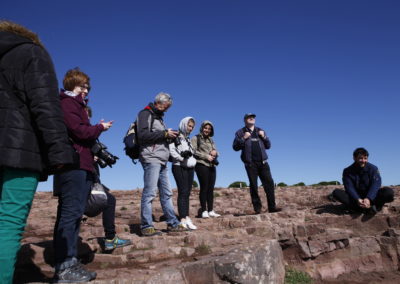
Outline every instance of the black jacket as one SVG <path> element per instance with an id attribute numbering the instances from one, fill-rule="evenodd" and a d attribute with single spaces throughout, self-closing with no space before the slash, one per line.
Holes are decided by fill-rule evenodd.
<path id="1" fill-rule="evenodd" d="M 372 201 L 374 201 L 379 190 L 381 186 L 381 177 L 378 169 L 374 164 L 367 163 L 365 167 L 361 168 L 355 163 L 344 169 L 343 174 L 343 184 L 346 190 L 354 200 L 362 199 L 367 198 Z"/>
<path id="2" fill-rule="evenodd" d="M 252 142 L 250 138 L 245 140 L 244 135 L 247 130 L 244 126 L 243 128 L 239 129 L 235 134 L 235 137 L 233 143 L 233 149 L 236 151 L 242 150 L 241 155 L 242 162 L 246 164 L 250 164 L 252 161 L 252 146 L 251 144 Z M 265 161 L 269 158 L 266 152 L 267 149 L 270 149 L 271 145 L 271 143 L 268 137 L 266 136 L 263 138 L 258 136 L 258 132 L 263 129 L 256 127 L 255 126 L 254 130 L 257 134 L 260 147 L 261 150 L 262 160 Z"/>
<path id="3" fill-rule="evenodd" d="M 74 151 L 68 139 L 67 132 L 62 115 L 58 93 L 58 84 L 51 59 L 44 48 L 34 43 L 29 39 L 7 31 L 0 31 L 0 168 L 5 167 L 28 170 L 44 174 L 52 172 L 57 164 L 69 165 L 73 163 Z"/>

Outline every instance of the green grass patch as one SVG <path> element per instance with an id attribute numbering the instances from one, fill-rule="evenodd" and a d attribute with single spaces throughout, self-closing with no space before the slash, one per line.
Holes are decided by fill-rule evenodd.
<path id="1" fill-rule="evenodd" d="M 284 283 L 287 284 L 311 284 L 313 283 L 312 279 L 306 272 L 300 271 L 290 267 L 287 267 L 286 270 L 285 279 Z"/>

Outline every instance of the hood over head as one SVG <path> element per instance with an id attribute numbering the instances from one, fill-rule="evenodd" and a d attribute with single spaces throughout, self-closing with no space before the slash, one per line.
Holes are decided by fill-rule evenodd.
<path id="1" fill-rule="evenodd" d="M 24 27 L 14 23 L 7 21 L 0 21 L 0 56 L 1 56 L 17 46 L 25 43 L 29 43 L 36 44 L 43 47 L 37 35 Z"/>
<path id="2" fill-rule="evenodd" d="M 193 120 L 195 122 L 194 118 L 192 117 L 187 117 L 183 118 L 180 122 L 179 127 L 179 131 L 185 135 L 183 136 L 188 136 L 189 134 L 187 128 L 187 126 L 190 120 Z"/>
<path id="3" fill-rule="evenodd" d="M 213 137 L 214 135 L 214 127 L 211 121 L 206 120 L 202 122 L 200 129 L 200 134 L 204 133 L 203 132 L 203 129 L 207 124 L 211 126 L 211 132 L 209 136 L 209 137 Z"/>

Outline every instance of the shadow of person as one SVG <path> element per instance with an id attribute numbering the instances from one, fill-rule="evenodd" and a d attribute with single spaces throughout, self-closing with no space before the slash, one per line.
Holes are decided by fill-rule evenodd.
<path id="1" fill-rule="evenodd" d="M 316 214 L 320 214 L 327 213 L 336 215 L 340 216 L 345 215 L 349 215 L 354 219 L 358 218 L 362 213 L 362 212 L 354 210 L 351 210 L 344 205 L 342 204 L 337 204 L 339 205 L 333 204 L 323 204 L 325 205 L 318 206 L 313 208 L 313 209 L 317 209 Z"/>
<path id="2" fill-rule="evenodd" d="M 131 224 L 129 225 L 130 231 L 131 234 L 135 234 L 139 236 L 141 236 L 141 228 L 140 224 Z"/>
<path id="3" fill-rule="evenodd" d="M 34 259 L 37 253 L 32 249 L 30 244 L 24 244 L 20 249 L 17 255 L 17 260 L 16 262 L 13 283 L 15 284 L 19 284 L 33 282 L 48 282 L 51 280 L 51 276 L 46 276 L 41 270 L 34 262 Z"/>

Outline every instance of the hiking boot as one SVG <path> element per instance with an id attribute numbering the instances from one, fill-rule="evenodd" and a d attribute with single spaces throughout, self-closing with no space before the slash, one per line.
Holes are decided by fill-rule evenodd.
<path id="1" fill-rule="evenodd" d="M 104 250 L 109 251 L 107 250 L 112 250 L 116 248 L 123 247 L 131 244 L 131 240 L 121 239 L 117 236 L 116 236 L 112 239 L 104 239 Z"/>
<path id="2" fill-rule="evenodd" d="M 83 267 L 80 263 L 77 263 L 67 268 L 56 272 L 54 277 L 53 279 L 53 283 L 76 283 L 87 282 L 95 279 L 97 275 L 96 272 L 92 272 L 88 271 L 85 269 Z"/>
<path id="3" fill-rule="evenodd" d="M 217 213 L 213 210 L 211 211 L 209 211 L 208 214 L 210 217 L 220 217 L 221 215 Z"/>
<path id="4" fill-rule="evenodd" d="M 169 232 L 181 232 L 188 231 L 188 230 L 183 224 L 179 223 L 179 224 L 173 227 L 174 226 L 168 225 L 167 230 Z"/>
<path id="5" fill-rule="evenodd" d="M 141 230 L 142 236 L 153 236 L 160 235 L 163 233 L 157 230 L 153 227 L 149 227 Z"/>

